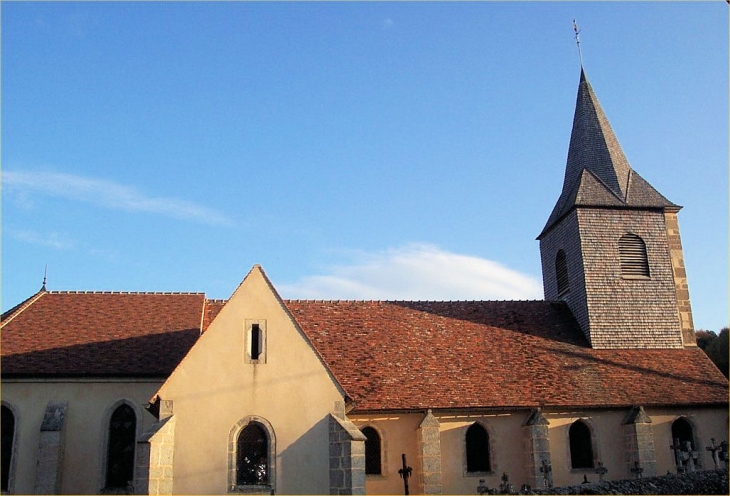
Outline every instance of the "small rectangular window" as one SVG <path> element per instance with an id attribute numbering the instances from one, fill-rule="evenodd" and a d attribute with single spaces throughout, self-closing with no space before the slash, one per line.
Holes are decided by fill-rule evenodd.
<path id="1" fill-rule="evenodd" d="M 250 351 L 250 355 L 252 360 L 258 360 L 261 353 L 261 331 L 258 323 L 254 323 L 256 324 L 252 324 L 251 330 Z"/>
<path id="2" fill-rule="evenodd" d="M 243 348 L 244 362 L 254 364 L 264 364 L 267 360 L 267 323 L 265 319 L 245 319 L 244 324 L 244 346 Z"/>

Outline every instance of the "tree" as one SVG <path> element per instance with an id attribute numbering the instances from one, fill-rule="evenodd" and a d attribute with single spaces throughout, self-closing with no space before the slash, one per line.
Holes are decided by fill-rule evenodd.
<path id="1" fill-rule="evenodd" d="M 699 330 L 696 332 L 697 346 L 704 350 L 707 355 L 727 378 L 729 374 L 728 356 L 729 354 L 729 329 L 726 327 L 720 331 L 719 335 L 713 331 Z"/>

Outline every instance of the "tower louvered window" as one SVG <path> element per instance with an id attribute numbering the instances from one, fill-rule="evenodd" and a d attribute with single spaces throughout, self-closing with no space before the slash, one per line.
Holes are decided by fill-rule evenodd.
<path id="1" fill-rule="evenodd" d="M 569 284 L 568 271 L 566 257 L 564 250 L 559 250 L 556 259 L 555 264 L 556 276 L 557 284 L 558 296 L 562 296 L 569 291 Z"/>
<path id="2" fill-rule="evenodd" d="M 646 247 L 645 243 L 639 236 L 632 234 L 626 234 L 619 239 L 619 251 L 621 267 L 621 272 L 623 276 L 637 277 L 650 277 Z"/>

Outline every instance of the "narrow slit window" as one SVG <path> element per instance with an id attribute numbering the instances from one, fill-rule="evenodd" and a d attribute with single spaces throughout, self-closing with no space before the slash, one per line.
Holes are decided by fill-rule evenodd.
<path id="1" fill-rule="evenodd" d="M 555 266 L 557 285 L 558 296 L 561 296 L 569 292 L 569 282 L 567 262 L 565 253 L 563 250 L 559 250 L 556 257 Z"/>
<path id="2" fill-rule="evenodd" d="M 639 236 L 632 234 L 626 234 L 619 239 L 619 251 L 622 276 L 635 277 L 650 277 L 647 252 L 645 243 Z"/>
<path id="3" fill-rule="evenodd" d="M 0 461 L 2 465 L 2 484 L 1 488 L 3 492 L 8 492 L 9 488 L 11 461 L 13 450 L 13 444 L 15 432 L 15 418 L 10 408 L 3 405 L 1 409 L 2 435 L 2 452 L 0 457 Z"/>
<path id="4" fill-rule="evenodd" d="M 250 355 L 252 360 L 258 360 L 261 354 L 261 330 L 258 323 L 254 323 L 251 328 Z"/>

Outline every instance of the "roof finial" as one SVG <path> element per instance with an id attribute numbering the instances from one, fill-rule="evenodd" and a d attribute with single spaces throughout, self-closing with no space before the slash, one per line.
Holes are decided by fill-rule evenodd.
<path id="1" fill-rule="evenodd" d="M 580 46 L 580 41 L 579 36 L 580 30 L 575 19 L 573 19 L 573 27 L 575 34 L 575 38 L 579 54 L 581 68 L 583 67 L 583 63 L 582 54 Z"/>
<path id="2" fill-rule="evenodd" d="M 42 291 L 46 291 L 47 273 L 47 264 L 46 262 L 44 273 L 43 284 L 41 290 Z"/>

